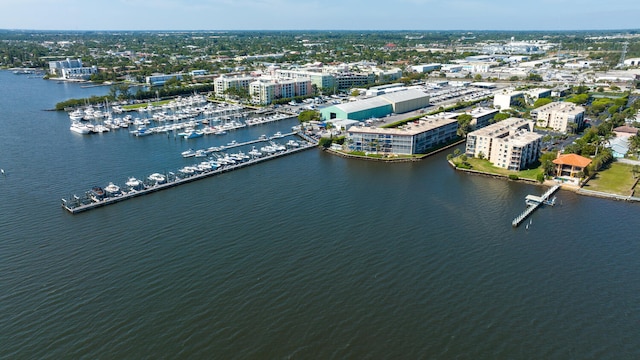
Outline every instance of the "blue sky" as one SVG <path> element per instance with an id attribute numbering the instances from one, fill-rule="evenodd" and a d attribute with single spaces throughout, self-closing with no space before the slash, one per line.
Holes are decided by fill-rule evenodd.
<path id="1" fill-rule="evenodd" d="M 0 8 L 0 29 L 73 30 L 458 30 L 572 30 L 595 29 L 640 29 L 640 0 L 603 1 L 599 0 L 539 0 L 533 1 L 501 0 L 243 0 L 13 0 L 2 0 Z"/>

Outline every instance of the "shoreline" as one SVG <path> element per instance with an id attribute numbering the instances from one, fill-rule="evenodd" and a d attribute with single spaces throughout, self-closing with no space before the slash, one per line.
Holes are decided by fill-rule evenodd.
<path id="1" fill-rule="evenodd" d="M 511 179 L 506 175 L 485 172 L 483 171 L 468 169 L 457 168 L 454 163 L 450 160 L 447 161 L 455 170 L 467 173 L 472 175 L 476 175 L 497 178 L 503 180 L 526 183 L 528 184 L 540 186 L 549 186 L 560 185 L 560 189 L 571 191 L 579 195 L 619 201 L 634 202 L 640 202 L 640 197 L 635 197 L 590 190 L 586 190 L 581 186 L 578 187 L 557 182 L 553 180 L 546 180 L 542 183 L 535 180 L 522 178 L 515 179 Z"/>
<path id="2" fill-rule="evenodd" d="M 434 150 L 416 157 L 398 158 L 375 158 L 364 156 L 355 155 L 349 154 L 339 151 L 333 150 L 329 148 L 323 149 L 325 151 L 338 156 L 349 159 L 372 161 L 385 162 L 390 163 L 397 162 L 399 163 L 420 161 L 426 158 L 453 147 L 461 144 L 466 141 L 463 139 Z"/>

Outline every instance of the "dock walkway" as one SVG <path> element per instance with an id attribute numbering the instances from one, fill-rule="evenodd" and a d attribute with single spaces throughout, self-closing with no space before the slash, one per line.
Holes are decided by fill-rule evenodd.
<path id="1" fill-rule="evenodd" d="M 305 143 L 296 148 L 288 149 L 284 151 L 261 157 L 252 159 L 244 162 L 233 165 L 229 165 L 218 169 L 198 174 L 184 178 L 180 178 L 161 184 L 157 184 L 140 190 L 127 192 L 119 196 L 106 198 L 100 201 L 94 201 L 87 203 L 73 204 L 70 200 L 62 199 L 62 207 L 72 214 L 74 214 L 109 205 L 133 198 L 171 188 L 183 184 L 206 178 L 228 172 L 273 159 L 310 149 L 317 145 L 313 143 Z"/>
<path id="2" fill-rule="evenodd" d="M 530 201 L 526 209 L 517 217 L 512 221 L 512 226 L 517 227 L 542 204 L 546 204 L 553 205 L 553 201 L 549 201 L 550 196 L 554 194 L 560 187 L 560 185 L 555 185 L 546 191 L 542 196 L 538 197 L 529 195 L 525 198 Z"/>

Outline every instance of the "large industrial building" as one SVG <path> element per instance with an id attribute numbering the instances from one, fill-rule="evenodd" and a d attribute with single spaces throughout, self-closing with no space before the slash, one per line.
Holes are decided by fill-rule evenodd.
<path id="1" fill-rule="evenodd" d="M 429 106 L 429 96 L 420 90 L 408 89 L 410 90 L 400 91 L 382 95 L 367 99 L 328 107 L 320 110 L 321 116 L 323 120 L 341 119 L 362 120 L 384 117 L 393 113 L 405 113 L 423 108 Z"/>
<path id="2" fill-rule="evenodd" d="M 416 154 L 423 154 L 436 147 L 456 139 L 458 124 L 456 119 L 438 118 L 436 119 L 421 119 L 417 121 L 411 122 L 399 128 L 378 128 L 359 126 L 353 126 L 348 129 L 346 145 L 349 151 L 358 151 L 368 153 L 384 154 L 388 155 L 393 154 L 409 155 Z"/>
<path id="3" fill-rule="evenodd" d="M 541 150 L 541 141 L 542 135 L 533 132 L 534 122 L 529 120 L 517 118 L 510 118 L 472 132 L 467 135 L 466 147 L 466 155 L 474 157 L 486 158 L 495 166 L 516 171 L 526 168 L 526 166 L 534 162 L 539 158 Z"/>
<path id="4" fill-rule="evenodd" d="M 553 102 L 535 109 L 531 112 L 532 116 L 535 116 L 537 122 L 537 126 L 547 128 L 551 128 L 560 132 L 566 132 L 572 130 L 572 126 L 578 129 L 582 127 L 584 123 L 584 115 L 585 111 L 584 107 L 568 102 Z"/>

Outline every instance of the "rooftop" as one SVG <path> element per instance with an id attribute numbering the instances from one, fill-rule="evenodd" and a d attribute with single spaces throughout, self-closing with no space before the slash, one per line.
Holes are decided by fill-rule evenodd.
<path id="1" fill-rule="evenodd" d="M 563 165 L 568 165 L 580 167 L 584 168 L 590 164 L 592 160 L 581 156 L 576 154 L 562 154 L 552 161 L 554 164 Z"/>
<path id="2" fill-rule="evenodd" d="M 411 122 L 401 127 L 395 128 L 386 128 L 364 127 L 355 126 L 348 129 L 348 132 L 353 133 L 382 134 L 397 135 L 410 136 L 431 130 L 454 123 L 457 123 L 457 119 L 453 118 L 441 118 L 437 119 L 421 119 L 417 121 Z"/>

